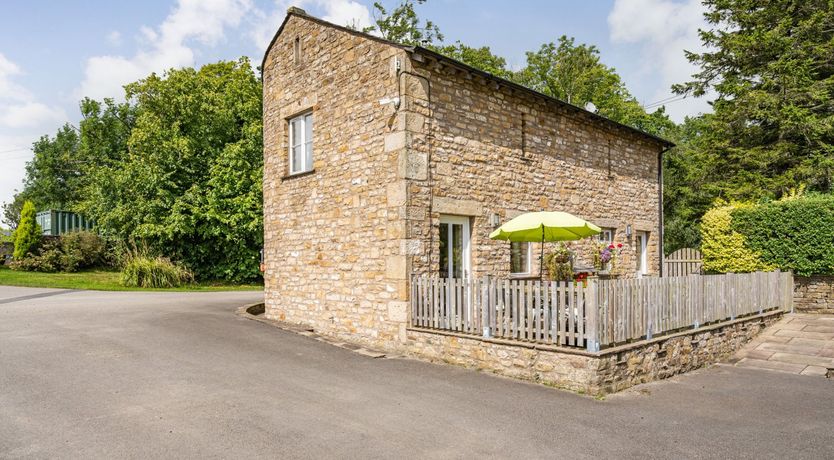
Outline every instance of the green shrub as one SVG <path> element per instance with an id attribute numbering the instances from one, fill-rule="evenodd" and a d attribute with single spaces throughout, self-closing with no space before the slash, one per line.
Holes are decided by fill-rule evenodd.
<path id="1" fill-rule="evenodd" d="M 834 195 L 811 195 L 795 197 L 750 207 L 736 209 L 732 214 L 732 230 L 745 236 L 747 246 L 753 251 L 760 254 L 763 261 L 784 270 L 791 270 L 802 276 L 834 274 Z"/>
<path id="2" fill-rule="evenodd" d="M 26 201 L 23 206 L 21 213 L 21 218 L 15 233 L 15 248 L 13 254 L 14 259 L 22 259 L 32 252 L 36 248 L 41 236 L 42 231 L 35 218 L 36 214 L 34 204 L 30 201 Z"/>
<path id="3" fill-rule="evenodd" d="M 35 254 L 29 253 L 26 257 L 14 259 L 10 264 L 10 268 L 15 270 L 52 273 L 62 271 L 62 267 L 64 256 L 60 246 L 60 241 L 58 237 L 43 237 Z"/>
<path id="4" fill-rule="evenodd" d="M 752 205 L 735 203 L 717 202 L 714 207 L 705 213 L 701 221 L 701 248 L 704 270 L 708 272 L 726 273 L 731 272 L 738 273 L 773 270 L 774 266 L 763 261 L 759 252 L 750 249 L 747 243 L 746 235 L 733 229 L 733 220 L 734 212 L 751 207 Z"/>
<path id="5" fill-rule="evenodd" d="M 61 236 L 60 244 L 62 252 L 62 271 L 72 272 L 81 269 L 106 265 L 107 247 L 105 241 L 97 234 L 87 231 L 74 231 Z"/>
<path id="6" fill-rule="evenodd" d="M 9 265 L 13 269 L 18 270 L 44 272 L 73 272 L 83 269 L 108 265 L 107 254 L 107 246 L 104 240 L 94 233 L 83 231 L 66 233 L 60 237 L 48 236 L 42 237 L 41 242 L 36 250 L 30 252 L 27 256 L 15 260 Z"/>
<path id="7" fill-rule="evenodd" d="M 153 257 L 146 254 L 134 254 L 127 257 L 123 267 L 120 281 L 122 285 L 130 287 L 159 288 L 165 288 L 176 287 L 193 282 L 193 275 L 188 269 L 173 262 L 169 259 L 162 257 Z"/>

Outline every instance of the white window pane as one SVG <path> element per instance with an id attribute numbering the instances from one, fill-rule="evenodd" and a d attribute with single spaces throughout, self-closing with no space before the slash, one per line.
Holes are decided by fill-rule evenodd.
<path id="1" fill-rule="evenodd" d="M 298 172 L 302 170 L 302 166 L 301 162 L 302 158 L 301 151 L 301 146 L 293 146 L 291 153 L 291 172 L 293 173 Z"/>
<path id="2" fill-rule="evenodd" d="M 312 142 L 307 142 L 305 150 L 306 157 L 305 168 L 306 170 L 310 170 L 313 169 L 313 151 Z"/>
<path id="3" fill-rule="evenodd" d="M 291 121 L 291 131 L 292 129 L 291 138 L 291 142 L 294 147 L 301 145 L 302 141 L 301 128 L 301 119 L 297 118 Z"/>
<path id="4" fill-rule="evenodd" d="M 305 131 L 305 141 L 308 142 L 312 141 L 313 137 L 313 125 L 312 114 L 309 114 L 304 117 Z"/>
<path id="5" fill-rule="evenodd" d="M 511 242 L 511 273 L 529 273 L 529 243 L 525 242 Z"/>

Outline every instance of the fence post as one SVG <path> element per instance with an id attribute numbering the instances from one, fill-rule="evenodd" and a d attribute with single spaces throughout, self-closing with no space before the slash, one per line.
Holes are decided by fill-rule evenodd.
<path id="1" fill-rule="evenodd" d="M 488 275 L 483 277 L 483 282 L 481 285 L 481 325 L 483 332 L 483 338 L 491 338 L 490 319 L 490 314 L 489 307 L 491 303 L 490 299 L 491 295 L 490 282 L 490 278 Z"/>
<path id="2" fill-rule="evenodd" d="M 600 348 L 598 328 L 598 319 L 599 311 L 597 305 L 597 282 L 595 277 L 587 278 L 587 285 L 585 288 L 585 305 L 586 323 L 585 327 L 586 341 L 586 348 L 588 352 L 598 352 Z"/>

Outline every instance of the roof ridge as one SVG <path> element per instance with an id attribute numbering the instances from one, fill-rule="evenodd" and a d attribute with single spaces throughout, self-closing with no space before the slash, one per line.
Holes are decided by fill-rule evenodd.
<path id="1" fill-rule="evenodd" d="M 412 54 L 425 54 L 437 60 L 443 60 L 470 72 L 492 80 L 507 87 L 521 91 L 557 104 L 562 107 L 590 117 L 613 126 L 653 140 L 668 148 L 674 147 L 675 143 L 632 126 L 614 120 L 594 112 L 540 92 L 512 81 L 474 67 L 470 65 L 422 46 L 413 46 L 400 44 L 390 40 L 344 26 L 339 25 L 311 15 L 299 7 L 292 6 L 288 8 L 286 16 L 267 47 L 265 51 L 261 66 L 262 75 L 265 66 L 267 57 L 272 47 L 277 40 L 291 16 L 296 16 L 363 38 L 371 40 L 404 50 Z"/>

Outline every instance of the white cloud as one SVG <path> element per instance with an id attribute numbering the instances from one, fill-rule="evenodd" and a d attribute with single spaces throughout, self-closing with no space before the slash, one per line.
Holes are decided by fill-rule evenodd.
<path id="1" fill-rule="evenodd" d="M 122 37 L 120 32 L 116 31 L 112 31 L 107 34 L 106 38 L 107 42 L 113 46 L 120 46 L 122 43 Z"/>
<path id="2" fill-rule="evenodd" d="M 275 0 L 273 9 L 268 12 L 258 9 L 252 14 L 252 26 L 249 33 L 250 37 L 261 52 L 265 50 L 284 18 L 289 7 L 294 6 L 302 8 L 326 21 L 341 25 L 355 24 L 359 29 L 373 24 L 373 18 L 368 7 L 354 0 Z"/>
<path id="3" fill-rule="evenodd" d="M 6 105 L 0 108 L 0 127 L 19 128 L 37 127 L 46 123 L 53 123 L 57 124 L 67 120 L 67 116 L 63 109 L 56 107 L 51 107 L 39 102 L 26 102 L 21 104 Z"/>
<path id="4" fill-rule="evenodd" d="M 66 120 L 66 115 L 63 110 L 57 107 L 52 107 L 37 101 L 30 91 L 15 81 L 17 79 L 25 75 L 20 67 L 0 53 L 0 128 L 19 128 L 32 127 L 58 121 Z"/>
<path id="5" fill-rule="evenodd" d="M 157 28 L 141 27 L 140 50 L 131 57 L 106 55 L 90 57 L 85 64 L 84 79 L 74 93 L 77 98 L 88 97 L 99 99 L 106 97 L 123 98 L 122 86 L 133 81 L 143 78 L 153 72 L 161 72 L 168 69 L 195 65 L 195 52 L 192 46 L 192 41 L 205 45 L 213 45 L 225 38 L 226 27 L 237 27 L 245 15 L 253 10 L 252 0 L 179 0 L 177 5 Z"/>
<path id="6" fill-rule="evenodd" d="M 20 188 L 25 170 L 23 165 L 32 155 L 30 148 L 32 141 L 44 133 L 54 131 L 55 127 L 68 120 L 66 114 L 62 108 L 45 104 L 37 100 L 31 92 L 18 82 L 26 76 L 23 69 L 0 52 L 0 165 L 0 203 L 11 199 L 15 189 Z"/>
<path id="7" fill-rule="evenodd" d="M 22 87 L 13 81 L 14 77 L 21 75 L 22 71 L 16 64 L 8 59 L 0 52 L 0 101 L 24 101 L 31 98 L 31 94 Z"/>
<path id="8" fill-rule="evenodd" d="M 687 61 L 683 51 L 703 52 L 704 48 L 698 35 L 699 28 L 707 28 L 703 15 L 705 9 L 700 0 L 675 1 L 671 0 L 616 0 L 608 18 L 610 37 L 613 43 L 636 44 L 641 46 L 641 73 L 648 75 L 654 74 L 659 75 L 659 84 L 656 91 L 646 103 L 663 100 L 672 97 L 671 85 L 688 81 L 698 68 Z M 669 102 L 666 107 L 667 111 L 674 120 L 680 121 L 686 116 L 710 111 L 709 96 L 695 99 L 691 97 L 677 101 Z"/>

